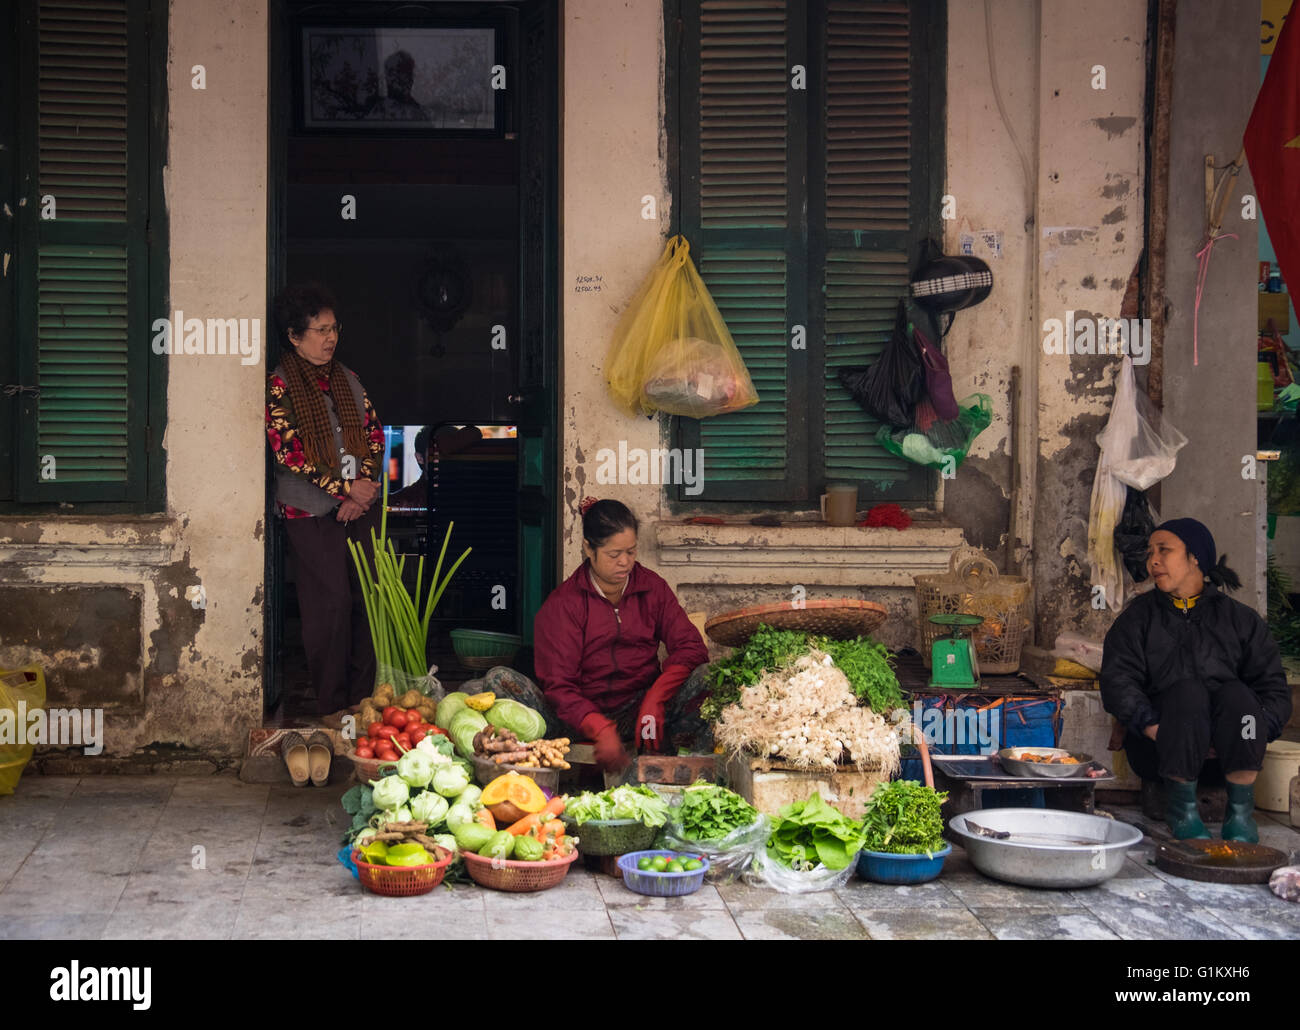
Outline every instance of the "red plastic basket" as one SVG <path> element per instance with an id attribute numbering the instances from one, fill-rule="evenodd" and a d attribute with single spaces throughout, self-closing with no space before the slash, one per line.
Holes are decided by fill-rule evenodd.
<path id="1" fill-rule="evenodd" d="M 562 881 L 578 855 L 577 849 L 563 859 L 530 862 L 494 859 L 467 852 L 463 854 L 469 876 L 477 883 L 488 888 L 510 892 L 528 892 L 544 890 L 556 886 Z"/>
<path id="2" fill-rule="evenodd" d="M 434 851 L 438 857 L 436 863 L 417 866 L 384 866 L 367 863 L 357 849 L 352 851 L 352 860 L 357 869 L 360 882 L 374 893 L 386 896 L 402 897 L 421 895 L 429 892 L 441 883 L 455 855 L 449 850 L 438 846 Z"/>

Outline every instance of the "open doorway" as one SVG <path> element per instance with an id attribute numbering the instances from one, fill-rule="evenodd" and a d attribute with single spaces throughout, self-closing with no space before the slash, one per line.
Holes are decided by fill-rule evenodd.
<path id="1" fill-rule="evenodd" d="M 338 357 L 358 375 L 388 433 L 389 536 L 402 554 L 438 556 L 447 527 L 454 523 L 448 555 L 473 548 L 436 611 L 428 658 L 445 684 L 476 675 L 453 654 L 449 631 L 460 628 L 520 634 L 526 645 L 512 664 L 530 673 L 532 618 L 553 582 L 555 545 L 555 230 L 558 69 L 554 4 L 543 0 L 515 3 L 317 3 L 277 0 L 272 16 L 270 154 L 270 295 L 285 283 L 317 280 L 335 292 L 342 329 Z M 268 511 L 266 717 L 269 725 L 300 721 L 316 714 L 298 619 L 295 573 L 278 518 Z M 277 341 L 268 350 L 269 368 L 278 361 Z"/>

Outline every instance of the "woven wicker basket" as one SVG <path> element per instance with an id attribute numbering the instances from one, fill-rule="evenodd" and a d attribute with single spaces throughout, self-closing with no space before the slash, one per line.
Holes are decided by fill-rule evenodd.
<path id="1" fill-rule="evenodd" d="M 923 662 L 930 669 L 932 645 L 936 639 L 948 635 L 946 630 L 929 622 L 930 616 L 943 613 L 963 613 L 981 616 L 985 619 L 973 632 L 980 673 L 993 675 L 1010 674 L 1018 671 L 1022 647 L 1030 626 L 1031 586 L 1026 578 L 1001 575 L 992 561 L 979 548 L 959 547 L 951 553 L 948 573 L 915 576 L 917 606 Z"/>
<path id="2" fill-rule="evenodd" d="M 575 849 L 570 855 L 563 859 L 529 862 L 486 858 L 468 851 L 463 853 L 467 871 L 474 881 L 484 887 L 509 892 L 531 892 L 549 889 L 562 881 L 579 853 Z"/>
<path id="3" fill-rule="evenodd" d="M 887 608 L 877 603 L 863 600 L 829 599 L 799 602 L 800 607 L 793 607 L 798 602 L 783 602 L 743 608 L 716 616 L 705 623 L 705 632 L 715 642 L 724 646 L 743 647 L 762 623 L 779 630 L 813 633 L 840 640 L 869 635 L 887 620 Z"/>

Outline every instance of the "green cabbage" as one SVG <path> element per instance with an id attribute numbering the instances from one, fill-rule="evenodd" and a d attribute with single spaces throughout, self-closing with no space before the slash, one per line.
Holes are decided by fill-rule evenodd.
<path id="1" fill-rule="evenodd" d="M 453 856 L 458 856 L 459 852 L 459 847 L 455 837 L 451 834 L 436 834 L 432 837 L 436 842 L 451 852 Z"/>
<path id="2" fill-rule="evenodd" d="M 473 757 L 473 737 L 489 725 L 483 714 L 466 707 L 453 715 L 450 725 L 446 728 L 458 751 L 466 758 Z"/>
<path id="3" fill-rule="evenodd" d="M 514 732 L 519 741 L 525 743 L 541 738 L 546 732 L 545 720 L 537 711 L 517 701 L 510 699 L 500 699 L 484 714 L 488 723 L 501 729 Z"/>
<path id="4" fill-rule="evenodd" d="M 456 801 L 472 806 L 477 805 L 480 801 L 482 792 L 482 788 L 475 784 L 471 783 L 461 793 L 456 796 Z"/>
<path id="5" fill-rule="evenodd" d="M 380 815 L 380 821 L 389 823 L 410 822 L 412 819 L 411 811 L 408 806 L 403 805 L 393 809 L 384 810 Z"/>
<path id="6" fill-rule="evenodd" d="M 445 696 L 437 705 L 435 715 L 435 725 L 448 730 L 452 719 L 459 711 L 466 709 L 468 695 L 463 692 L 454 692 Z"/>

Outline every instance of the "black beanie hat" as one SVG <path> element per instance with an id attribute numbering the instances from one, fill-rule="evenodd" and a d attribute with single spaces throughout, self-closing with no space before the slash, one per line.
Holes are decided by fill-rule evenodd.
<path id="1" fill-rule="evenodd" d="M 1155 531 L 1168 531 L 1183 541 L 1189 554 L 1193 556 L 1203 574 L 1217 586 L 1233 590 L 1239 589 L 1241 583 L 1237 574 L 1226 565 L 1226 556 L 1216 560 L 1216 550 L 1213 536 L 1204 524 L 1194 518 L 1180 518 L 1164 521 Z"/>

